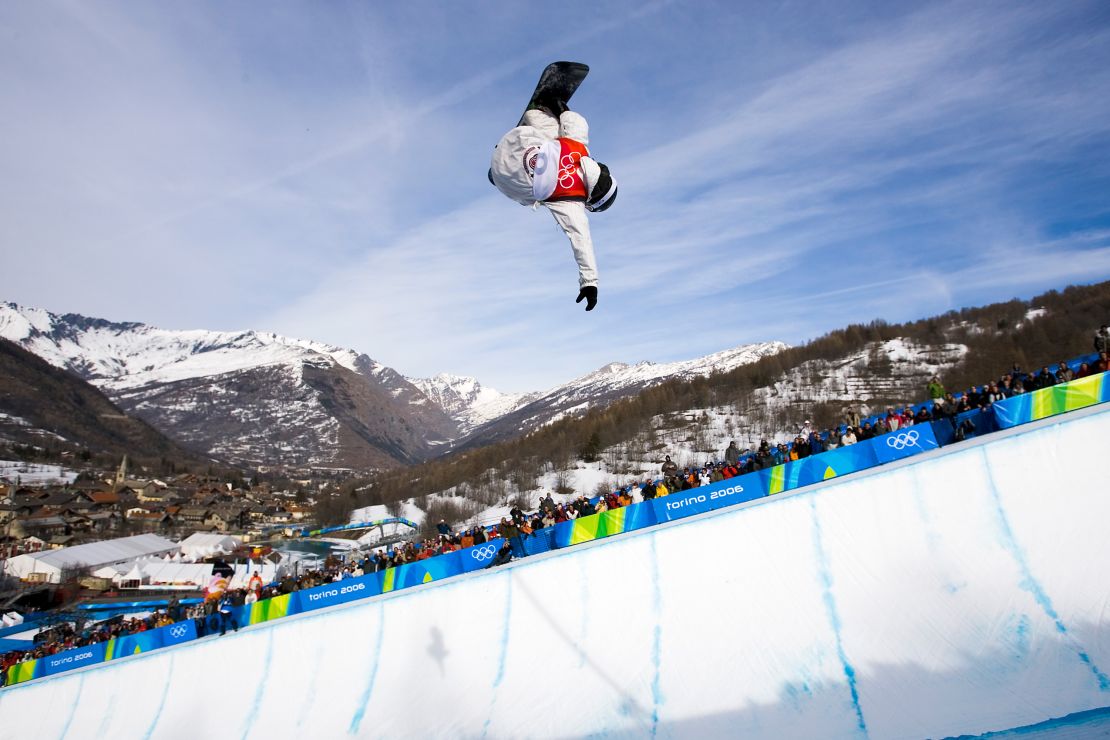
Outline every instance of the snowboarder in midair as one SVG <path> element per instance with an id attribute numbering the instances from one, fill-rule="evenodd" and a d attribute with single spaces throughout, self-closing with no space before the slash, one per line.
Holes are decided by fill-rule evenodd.
<path id="1" fill-rule="evenodd" d="M 543 89 L 541 85 L 518 126 L 504 135 L 494 150 L 489 175 L 490 181 L 507 197 L 524 205 L 534 207 L 542 203 L 551 213 L 569 239 L 579 271 L 579 292 L 576 303 L 586 300 L 586 311 L 593 310 L 597 301 L 597 270 L 587 213 L 604 211 L 612 205 L 617 193 L 617 185 L 606 166 L 593 159 L 588 148 L 588 124 L 583 116 L 567 108 L 567 93 L 556 88 Z"/>

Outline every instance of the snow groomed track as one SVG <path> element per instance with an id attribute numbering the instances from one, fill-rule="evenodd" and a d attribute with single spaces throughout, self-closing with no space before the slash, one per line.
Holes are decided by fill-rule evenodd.
<path id="1" fill-rule="evenodd" d="M 0 737 L 503 737 L 604 735 L 646 737 L 936 737 L 1004 732 L 1104 731 L 1110 724 L 1110 577 L 1110 499 L 1104 472 L 1110 410 L 1104 405 L 765 500 L 538 556 L 508 566 L 278 621 L 0 692 Z"/>

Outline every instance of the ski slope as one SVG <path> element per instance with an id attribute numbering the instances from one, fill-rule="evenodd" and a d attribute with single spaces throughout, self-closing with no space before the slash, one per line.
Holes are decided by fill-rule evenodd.
<path id="1" fill-rule="evenodd" d="M 1110 493 L 1105 465 L 1110 409 L 1096 407 L 765 501 L 527 559 L 511 566 L 302 616 L 21 686 L 0 693 L 0 738 L 347 737 L 819 737 L 1070 736 L 1110 733 Z"/>

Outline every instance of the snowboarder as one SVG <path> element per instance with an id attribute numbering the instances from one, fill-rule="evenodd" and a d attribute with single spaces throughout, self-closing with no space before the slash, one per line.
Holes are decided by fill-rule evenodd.
<path id="1" fill-rule="evenodd" d="M 589 69 L 585 65 L 560 62 L 547 67 L 519 125 L 504 135 L 494 150 L 488 178 L 501 192 L 514 201 L 533 208 L 542 203 L 551 213 L 569 239 L 579 271 L 579 292 L 576 303 L 586 300 L 586 311 L 593 310 L 597 301 L 597 269 L 587 213 L 604 211 L 612 205 L 617 193 L 617 185 L 607 167 L 592 158 L 588 146 L 588 124 L 583 116 L 567 109 L 567 102 Z"/>

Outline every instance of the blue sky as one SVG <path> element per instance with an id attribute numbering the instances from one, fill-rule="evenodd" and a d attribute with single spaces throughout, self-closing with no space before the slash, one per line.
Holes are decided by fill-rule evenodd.
<path id="1" fill-rule="evenodd" d="M 504 391 L 545 389 L 613 361 L 673 361 L 765 339 L 800 342 L 851 322 L 908 319 L 1110 277 L 1110 6 L 1106 3 L 677 2 L 457 3 L 113 3 L 44 1 L 0 4 L 0 212 L 1 298 L 31 306 L 167 327 L 271 331 L 353 347 L 409 376 L 462 373 Z M 499 195 L 484 178 L 493 144 L 517 119 L 543 65 L 558 58 L 585 61 L 593 70 L 573 102 L 591 123 L 591 148 L 621 182 L 618 203 L 592 220 L 600 273 L 600 306 L 588 315 L 575 305 L 576 272 L 568 244 L 547 213 L 524 208 Z"/>

